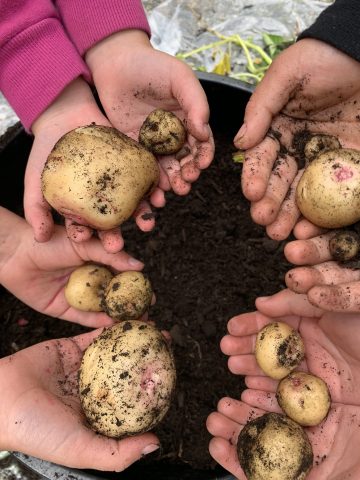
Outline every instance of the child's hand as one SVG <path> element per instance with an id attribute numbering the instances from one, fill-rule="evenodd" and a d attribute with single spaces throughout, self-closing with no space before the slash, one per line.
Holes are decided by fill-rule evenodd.
<path id="1" fill-rule="evenodd" d="M 161 207 L 165 204 L 164 192 L 172 187 L 177 194 L 184 195 L 190 191 L 191 185 L 200 175 L 201 170 L 209 166 L 214 156 L 214 140 L 208 124 L 209 116 L 209 109 L 206 96 L 194 72 L 183 62 L 171 56 L 153 49 L 145 32 L 138 30 L 126 30 L 111 35 L 90 49 L 85 55 L 85 59 L 91 71 L 102 104 L 111 123 L 119 130 L 137 140 L 140 128 L 146 118 L 154 109 L 161 108 L 170 110 L 183 120 L 188 134 L 187 145 L 190 149 L 190 154 L 181 161 L 177 161 L 174 156 L 162 157 L 159 161 L 161 168 L 161 176 L 158 189 L 151 195 L 150 200 L 154 206 Z M 152 229 L 155 222 L 141 221 L 147 224 L 142 229 Z M 142 213 L 150 211 L 144 202 Z M 137 224 L 141 225 L 139 217 Z"/>
<path id="2" fill-rule="evenodd" d="M 257 364 L 254 354 L 254 348 L 257 334 L 261 328 L 272 322 L 281 321 L 289 324 L 299 332 L 305 342 L 306 360 L 300 365 L 299 369 L 321 377 L 328 385 L 332 399 L 332 407 L 327 418 L 316 427 L 305 428 L 314 451 L 314 468 L 306 479 L 313 480 L 324 480 L 340 478 L 350 474 L 356 478 L 360 476 L 360 465 L 355 445 L 360 439 L 360 352 L 358 348 L 359 315 L 330 313 L 314 307 L 309 303 L 305 295 L 298 295 L 287 289 L 269 298 L 257 299 L 256 305 L 259 311 L 241 315 L 230 320 L 228 324 L 229 334 L 222 339 L 221 348 L 224 354 L 229 355 L 229 368 L 234 374 L 246 375 L 245 382 L 249 389 L 244 391 L 240 401 L 227 398 L 222 399 L 218 405 L 218 412 L 211 414 L 207 421 L 208 430 L 216 437 L 210 442 L 210 452 L 215 460 L 241 480 L 246 478 L 239 464 L 236 445 L 241 428 L 250 420 L 267 412 L 283 413 L 278 404 L 275 395 L 279 381 L 267 377 Z"/>
<path id="3" fill-rule="evenodd" d="M 115 254 L 105 252 L 99 239 L 93 237 L 85 243 L 77 244 L 69 241 L 65 227 L 56 226 L 52 240 L 48 243 L 38 243 L 34 240 L 32 227 L 24 220 L 0 206 L 1 223 L 0 234 L 0 283 L 25 303 L 38 311 L 48 315 L 95 328 L 116 323 L 103 312 L 83 312 L 70 307 L 64 295 L 64 290 L 67 280 L 74 269 L 88 262 L 92 262 L 108 266 L 114 273 L 131 270 L 142 270 L 143 264 L 129 255 L 125 251 Z M 146 313 L 142 319 L 148 318 Z"/>
<path id="4" fill-rule="evenodd" d="M 18 451 L 58 464 L 73 468 L 112 471 L 122 471 L 141 457 L 157 449 L 160 442 L 155 435 L 149 433 L 119 440 L 109 438 L 95 433 L 87 423 L 81 407 L 77 385 L 77 376 L 84 350 L 101 333 L 102 329 L 72 338 L 48 341 L 23 350 L 11 356 L 0 359 L 1 397 L 0 424 L 0 449 Z"/>
<path id="5" fill-rule="evenodd" d="M 254 221 L 267 227 L 267 232 L 270 237 L 279 240 L 286 238 L 294 227 L 300 216 L 295 200 L 295 190 L 302 173 L 291 153 L 294 133 L 307 129 L 312 133 L 321 133 L 338 136 L 343 147 L 359 149 L 360 120 L 360 86 L 358 80 L 360 73 L 360 63 L 320 40 L 304 39 L 287 49 L 276 58 L 263 79 L 257 87 L 246 108 L 244 124 L 235 139 L 235 146 L 246 150 L 242 176 L 242 186 L 245 197 L 252 201 L 251 212 Z M 284 147 L 291 152 L 284 158 L 278 157 L 280 146 Z M 307 222 L 307 230 L 313 230 L 313 236 L 318 234 L 319 230 Z M 275 133 L 266 137 L 270 127 Z"/>

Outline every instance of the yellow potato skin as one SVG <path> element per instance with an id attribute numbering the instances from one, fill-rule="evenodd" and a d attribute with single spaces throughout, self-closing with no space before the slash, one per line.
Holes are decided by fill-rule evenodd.
<path id="1" fill-rule="evenodd" d="M 154 156 L 145 148 L 137 142 L 111 127 L 92 125 L 73 130 L 64 135 L 55 145 L 47 160 L 42 175 L 42 189 L 44 197 L 51 206 L 61 214 L 79 224 L 89 226 L 93 228 L 107 230 L 120 225 L 130 217 L 141 200 L 152 193 L 157 186 L 159 179 L 159 166 Z"/>
<path id="2" fill-rule="evenodd" d="M 296 202 L 302 214 L 315 225 L 326 228 L 339 228 L 353 224 L 360 220 L 360 152 L 350 149 L 336 149 L 320 154 L 309 164 L 301 178 L 296 191 Z"/>
<path id="3" fill-rule="evenodd" d="M 127 271 L 115 276 L 108 285 L 105 291 L 103 304 L 106 312 L 110 317 L 117 321 L 134 320 L 139 318 L 149 309 L 153 294 L 152 286 L 148 278 L 140 272 L 132 271 Z"/>
<path id="4" fill-rule="evenodd" d="M 275 413 L 268 413 L 247 423 L 240 433 L 238 440 L 238 456 L 240 464 L 248 480 L 304 480 L 312 469 L 313 461 L 313 454 L 310 442 L 302 427 L 288 417 Z"/>
<path id="5" fill-rule="evenodd" d="M 113 277 L 112 273 L 107 268 L 96 265 L 85 265 L 78 268 L 72 272 L 65 286 L 65 296 L 70 306 L 82 311 L 103 311 L 104 309 L 101 304 L 106 287 Z"/>
<path id="6" fill-rule="evenodd" d="M 258 333 L 255 346 L 255 357 L 261 369 L 269 376 L 274 379 L 281 379 L 285 377 L 301 363 L 305 356 L 305 348 L 300 334 L 289 325 L 282 322 L 274 322 L 263 327 Z"/>
<path id="7" fill-rule="evenodd" d="M 174 358 L 170 346 L 159 330 L 145 322 L 134 321 L 115 324 L 103 332 L 88 348 L 84 353 L 79 374 L 79 393 L 82 406 L 87 420 L 96 431 L 109 437 L 120 438 L 141 434 L 147 432 L 163 419 L 171 404 L 176 386 L 176 374 Z"/>
<path id="8" fill-rule="evenodd" d="M 314 375 L 299 371 L 296 371 L 291 373 L 280 382 L 277 389 L 276 397 L 279 405 L 289 418 L 304 426 L 316 426 L 326 417 L 331 407 L 331 398 L 329 390 L 325 382 L 320 378 Z"/>

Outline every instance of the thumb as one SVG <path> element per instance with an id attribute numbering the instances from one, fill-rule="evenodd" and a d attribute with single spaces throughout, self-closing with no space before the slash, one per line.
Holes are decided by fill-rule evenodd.
<path id="1" fill-rule="evenodd" d="M 209 107 L 206 95 L 196 75 L 193 70 L 180 60 L 176 59 L 177 67 L 173 71 L 171 80 L 172 86 L 172 93 L 181 106 L 185 113 L 185 127 L 188 132 L 199 141 L 204 142 L 208 140 L 210 135 L 210 131 L 208 125 L 210 113 Z"/>

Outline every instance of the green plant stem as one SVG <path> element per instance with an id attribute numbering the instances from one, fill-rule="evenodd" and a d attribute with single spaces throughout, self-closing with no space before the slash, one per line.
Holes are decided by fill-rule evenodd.
<path id="1" fill-rule="evenodd" d="M 268 65 L 272 64 L 272 60 L 261 47 L 259 47 L 247 41 L 244 41 L 245 44 L 249 47 L 257 51 Z M 267 68 L 266 66 L 265 68 Z"/>

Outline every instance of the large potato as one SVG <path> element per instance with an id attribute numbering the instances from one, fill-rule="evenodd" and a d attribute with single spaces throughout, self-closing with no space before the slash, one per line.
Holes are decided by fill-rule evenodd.
<path id="1" fill-rule="evenodd" d="M 316 426 L 326 417 L 331 407 L 331 398 L 329 390 L 325 382 L 317 376 L 300 371 L 295 371 L 280 381 L 277 390 L 276 397 L 279 404 L 282 409 L 291 419 L 304 426 Z"/>
<path id="2" fill-rule="evenodd" d="M 115 276 L 107 286 L 104 295 L 103 305 L 108 316 L 118 321 L 133 320 L 140 318 L 149 308 L 152 300 L 153 293 L 151 284 L 147 276 L 139 272 L 133 271 L 127 271 Z"/>
<path id="3" fill-rule="evenodd" d="M 112 273 L 107 268 L 97 265 L 85 265 L 78 268 L 72 272 L 65 286 L 65 296 L 70 306 L 79 310 L 86 311 L 103 311 L 102 301 L 104 296 L 105 289 L 113 277 Z"/>
<path id="4" fill-rule="evenodd" d="M 186 131 L 180 119 L 170 111 L 162 109 L 157 109 L 150 113 L 141 128 L 139 134 L 139 142 L 155 155 L 169 155 L 178 152 L 184 144 L 186 137 Z"/>
<path id="5" fill-rule="evenodd" d="M 159 179 L 159 166 L 154 156 L 145 148 L 137 142 L 111 127 L 91 125 L 73 130 L 62 137 L 56 144 L 48 158 L 42 174 L 42 185 L 43 195 L 50 205 L 61 214 L 79 224 L 86 225 L 96 229 L 110 229 L 118 226 L 130 217 L 143 197 L 151 194 L 157 186 Z"/>
<path id="6" fill-rule="evenodd" d="M 167 341 L 158 329 L 144 322 L 134 321 L 116 324 L 105 331 L 94 340 L 84 353 L 79 374 L 79 392 L 82 406 L 87 420 L 96 431 L 107 436 L 117 438 L 136 435 L 147 432 L 163 419 L 171 404 L 176 384 L 176 373 L 173 355 L 170 347 Z"/>
<path id="7" fill-rule="evenodd" d="M 274 322 L 263 327 L 258 333 L 255 346 L 255 357 L 261 369 L 270 377 L 276 379 L 281 379 L 285 377 L 301 363 L 305 356 L 305 348 L 300 334 L 289 325 L 282 322 Z"/>
<path id="8" fill-rule="evenodd" d="M 352 149 L 337 149 L 321 153 L 309 164 L 300 180 L 296 192 L 296 202 L 303 216 L 320 227 L 329 228 L 339 228 L 353 224 L 360 220 L 360 152 Z"/>
<path id="9" fill-rule="evenodd" d="M 248 480 L 304 480 L 312 468 L 313 462 L 313 453 L 309 439 L 301 427 L 288 417 L 275 413 L 269 413 L 247 423 L 240 433 L 238 440 L 238 455 L 240 464 Z"/>

